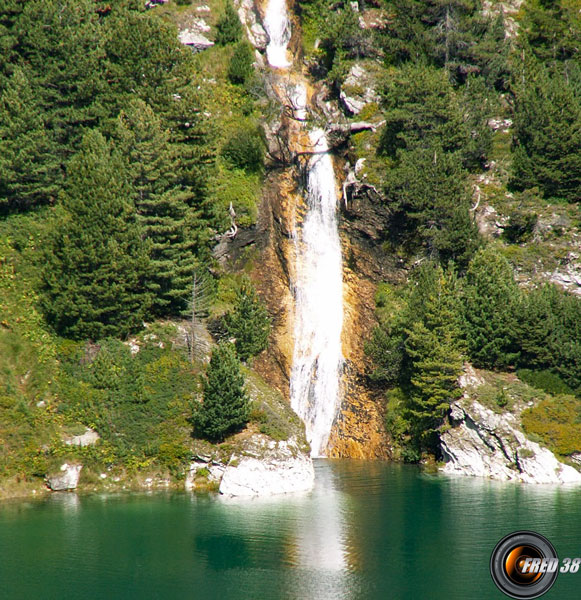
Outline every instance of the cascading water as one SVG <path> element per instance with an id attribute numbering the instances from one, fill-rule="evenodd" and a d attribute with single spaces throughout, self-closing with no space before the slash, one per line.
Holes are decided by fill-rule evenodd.
<path id="1" fill-rule="evenodd" d="M 324 455 L 332 425 L 339 407 L 339 383 L 343 359 L 341 349 L 341 337 L 343 318 L 342 285 L 342 261 L 337 219 L 337 202 L 334 169 L 323 130 L 316 130 L 309 134 L 314 152 L 309 165 L 307 190 L 308 210 L 297 240 L 297 260 L 295 290 L 295 346 L 291 380 L 291 406 L 305 422 L 307 437 L 311 445 L 311 455 L 315 457 Z"/>
<path id="2" fill-rule="evenodd" d="M 309 133 L 310 145 L 313 154 L 308 166 L 307 195 L 307 212 L 301 228 L 293 233 L 296 245 L 295 316 L 295 344 L 290 383 L 291 405 L 304 422 L 313 457 L 324 456 L 332 426 L 339 408 L 340 379 L 343 360 L 341 348 L 341 336 L 343 320 L 343 299 L 341 246 L 338 233 L 336 188 L 334 169 L 324 132 L 319 129 Z M 285 0 L 269 0 L 264 24 L 270 38 L 267 50 L 268 63 L 275 68 L 290 67 L 287 57 L 287 46 L 291 34 Z M 305 86 L 300 83 L 290 89 L 285 83 L 280 91 L 292 101 L 294 117 L 299 123 L 307 120 L 307 94 Z"/>
<path id="3" fill-rule="evenodd" d="M 269 37 L 269 42 L 266 49 L 268 62 L 272 68 L 288 68 L 291 64 L 287 59 L 287 46 L 291 36 L 291 31 L 290 24 L 287 13 L 286 0 L 269 0 L 264 21 L 264 25 Z"/>

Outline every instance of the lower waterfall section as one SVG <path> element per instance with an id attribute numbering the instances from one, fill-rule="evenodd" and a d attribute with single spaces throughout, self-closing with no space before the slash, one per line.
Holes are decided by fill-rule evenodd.
<path id="1" fill-rule="evenodd" d="M 313 457 L 324 456 L 332 426 L 340 406 L 340 382 L 343 360 L 341 345 L 341 335 L 343 323 L 343 293 L 341 248 L 338 231 L 335 174 L 324 131 L 316 130 L 309 134 L 313 152 L 308 168 L 307 195 L 307 212 L 301 228 L 296 234 L 295 331 L 295 345 L 293 365 L 291 373 L 291 405 L 304 422 Z"/>

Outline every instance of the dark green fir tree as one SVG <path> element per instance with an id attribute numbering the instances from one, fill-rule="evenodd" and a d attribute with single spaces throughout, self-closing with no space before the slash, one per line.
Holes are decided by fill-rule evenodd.
<path id="1" fill-rule="evenodd" d="M 150 269 L 147 245 L 135 220 L 134 207 L 130 204 L 131 190 L 122 158 L 111 151 L 109 144 L 99 132 L 91 131 L 85 135 L 79 152 L 71 160 L 68 167 L 66 189 L 62 196 L 62 208 L 53 225 L 45 255 L 44 282 L 44 307 L 48 320 L 61 335 L 78 339 L 88 338 L 98 339 L 110 336 L 123 336 L 139 327 L 151 302 L 151 295 L 145 286 Z"/>
<path id="2" fill-rule="evenodd" d="M 418 440 L 428 449 L 434 449 L 437 441 L 436 431 L 442 422 L 452 402 L 460 397 L 462 393 L 457 382 L 462 369 L 463 359 L 463 346 L 458 308 L 457 287 L 456 276 L 450 271 L 446 273 L 438 265 L 435 269 L 432 288 L 423 298 L 423 314 L 421 319 L 414 322 L 406 331 L 405 351 L 410 364 L 409 400 L 407 413 Z"/>
<path id="3" fill-rule="evenodd" d="M 213 441 L 222 441 L 227 434 L 235 432 L 245 426 L 249 419 L 250 411 L 249 400 L 244 387 L 244 379 L 240 371 L 240 364 L 233 346 L 228 343 L 222 343 L 213 352 L 207 371 L 204 386 L 203 403 L 195 409 L 192 418 L 195 434 Z"/>
<path id="4" fill-rule="evenodd" d="M 464 329 L 470 358 L 477 367 L 500 369 L 513 365 L 518 357 L 518 344 L 515 330 L 520 302 L 520 291 L 514 279 L 513 269 L 505 258 L 499 254 L 492 245 L 479 251 L 472 260 L 464 277 L 463 294 Z"/>
<path id="5" fill-rule="evenodd" d="M 153 310 L 160 315 L 181 313 L 187 307 L 192 277 L 197 264 L 196 255 L 196 237 L 193 233 L 198 215 L 190 206 L 192 191 L 180 183 L 178 159 L 174 145 L 170 144 L 170 134 L 163 127 L 159 118 L 143 100 L 133 100 L 119 116 L 116 133 L 119 147 L 126 158 L 138 223 L 142 229 L 143 235 L 150 243 L 151 273 L 148 285 L 153 298 Z"/>
<path id="6" fill-rule="evenodd" d="M 216 34 L 216 43 L 220 45 L 225 45 L 237 42 L 240 40 L 243 34 L 243 28 L 239 17 L 231 1 L 228 0 L 225 7 L 225 11 L 223 15 L 216 24 L 217 33 Z"/>
<path id="7" fill-rule="evenodd" d="M 270 330 L 270 319 L 265 306 L 257 295 L 253 286 L 246 282 L 238 290 L 234 309 L 225 315 L 225 323 L 228 334 L 234 338 L 237 352 L 241 360 L 245 361 L 258 354 L 267 347 Z"/>
<path id="8" fill-rule="evenodd" d="M 60 166 L 52 150 L 50 139 L 45 130 L 41 112 L 26 73 L 22 68 L 16 67 L 3 92 L 0 96 L 0 211 L 24 210 L 39 204 L 53 202 L 56 198 L 58 191 L 58 183 L 62 177 Z"/>

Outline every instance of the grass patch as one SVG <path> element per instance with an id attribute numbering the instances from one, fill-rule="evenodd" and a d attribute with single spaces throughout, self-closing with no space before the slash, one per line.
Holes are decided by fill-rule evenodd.
<path id="1" fill-rule="evenodd" d="M 246 381 L 246 387 L 253 404 L 253 419 L 257 425 L 260 432 L 278 441 L 287 440 L 292 437 L 296 438 L 302 446 L 307 446 L 303 423 L 278 391 L 266 383 L 260 375 L 246 367 L 242 368 Z"/>

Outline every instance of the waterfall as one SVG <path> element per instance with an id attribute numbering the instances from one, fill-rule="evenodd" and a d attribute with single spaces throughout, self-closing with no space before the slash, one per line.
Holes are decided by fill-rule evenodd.
<path id="1" fill-rule="evenodd" d="M 295 345 L 290 381 L 291 406 L 304 422 L 312 456 L 317 457 L 325 454 L 331 429 L 339 409 L 340 379 L 343 361 L 341 346 L 341 337 L 343 318 L 343 297 L 341 248 L 338 232 L 336 187 L 334 169 L 324 132 L 318 129 L 308 133 L 313 154 L 308 166 L 307 195 L 307 212 L 301 227 L 293 232 L 296 251 L 296 269 L 294 285 L 295 307 Z M 285 0 L 269 0 L 264 23 L 269 39 L 267 54 L 269 64 L 274 68 L 288 68 L 290 64 L 287 59 L 287 47 L 291 34 Z M 307 118 L 307 92 L 305 84 L 290 85 L 279 82 L 279 94 L 291 99 L 295 121 L 305 122 Z"/>
<path id="2" fill-rule="evenodd" d="M 264 21 L 264 25 L 269 37 L 269 42 L 266 49 L 268 62 L 272 68 L 288 68 L 291 64 L 287 59 L 287 46 L 291 36 L 291 31 L 290 24 L 287 13 L 286 0 L 269 0 Z"/>
<path id="3" fill-rule="evenodd" d="M 307 437 L 311 445 L 311 455 L 315 457 L 324 455 L 332 425 L 339 407 L 339 383 L 343 359 L 341 349 L 341 336 L 343 317 L 342 284 L 342 261 L 337 219 L 337 202 L 334 169 L 323 130 L 316 130 L 310 133 L 310 139 L 315 153 L 310 161 L 307 188 L 308 211 L 297 237 L 297 258 L 295 292 L 295 345 L 293 365 L 291 372 L 291 406 L 305 422 Z"/>

